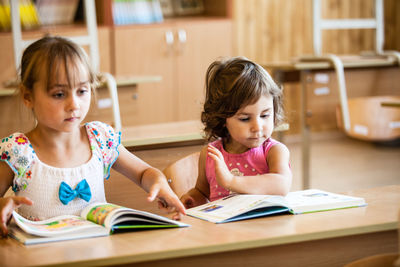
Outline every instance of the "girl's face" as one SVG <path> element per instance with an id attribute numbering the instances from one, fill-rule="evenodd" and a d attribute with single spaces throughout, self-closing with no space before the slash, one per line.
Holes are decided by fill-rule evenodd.
<path id="1" fill-rule="evenodd" d="M 273 131 L 274 123 L 274 113 L 273 100 L 272 96 L 263 96 L 255 103 L 244 107 L 238 110 L 234 116 L 226 119 L 226 126 L 230 136 L 228 143 L 225 144 L 225 150 L 230 153 L 242 153 L 246 151 L 250 148 L 254 148 L 260 146 L 264 141 L 270 137 Z"/>
<path id="2" fill-rule="evenodd" d="M 91 95 L 91 90 L 88 71 L 80 61 L 75 64 L 68 66 L 69 72 L 73 74 L 74 79 L 70 88 L 68 84 L 68 78 L 63 64 L 59 64 L 58 71 L 54 72 L 54 77 L 49 77 L 51 82 L 48 90 L 44 73 L 38 80 L 33 87 L 33 93 L 28 93 L 24 95 L 24 101 L 27 107 L 32 109 L 36 118 L 39 127 L 43 127 L 60 132 L 70 132 L 77 129 L 86 116 L 90 107 Z"/>

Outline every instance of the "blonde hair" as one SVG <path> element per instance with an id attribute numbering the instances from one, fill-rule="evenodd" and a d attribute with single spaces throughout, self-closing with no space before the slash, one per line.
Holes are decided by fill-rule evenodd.
<path id="1" fill-rule="evenodd" d="M 215 61 L 210 65 L 206 73 L 206 95 L 203 110 L 201 114 L 201 120 L 205 126 L 204 131 L 208 140 L 229 137 L 229 133 L 225 126 L 226 120 L 236 114 L 239 109 L 250 104 L 254 104 L 261 96 L 266 95 L 272 96 L 273 100 L 274 114 L 274 126 L 278 125 L 283 119 L 282 94 L 282 90 L 273 80 L 266 70 L 257 64 L 243 57 L 232 57 L 234 58 L 223 59 Z"/>
<path id="2" fill-rule="evenodd" d="M 74 73 L 70 71 L 70 63 L 74 64 L 78 60 L 88 69 L 89 81 L 93 92 L 94 91 L 96 82 L 96 76 L 89 63 L 87 55 L 82 48 L 73 42 L 65 38 L 56 36 L 45 36 L 28 46 L 24 51 L 22 56 L 19 74 L 20 84 L 20 89 L 24 88 L 26 90 L 32 92 L 34 84 L 40 79 L 43 71 L 46 79 L 47 89 L 48 89 L 58 70 L 60 64 L 64 64 L 69 86 L 73 86 L 74 77 Z"/>

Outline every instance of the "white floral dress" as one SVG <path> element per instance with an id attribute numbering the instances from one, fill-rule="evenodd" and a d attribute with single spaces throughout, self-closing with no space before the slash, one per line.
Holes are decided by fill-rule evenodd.
<path id="1" fill-rule="evenodd" d="M 22 196 L 30 198 L 34 202 L 33 206 L 23 205 L 17 210 L 21 215 L 32 220 L 42 220 L 56 216 L 68 214 L 79 215 L 81 210 L 89 203 L 94 202 L 105 202 L 104 179 L 108 179 L 110 175 L 110 169 L 119 155 L 118 148 L 120 144 L 120 132 L 115 133 L 112 127 L 106 124 L 95 121 L 84 124 L 89 138 L 92 155 L 89 161 L 77 167 L 69 168 L 58 168 L 50 166 L 40 161 L 28 139 L 23 133 L 15 133 L 1 140 L 0 147 L 0 160 L 6 162 L 14 173 L 13 186 L 13 190 L 17 196 Z M 77 197 L 72 200 L 66 205 L 60 201 L 59 192 L 60 184 L 63 182 L 69 185 L 73 190 L 84 178 L 90 187 L 91 197 L 89 201 Z"/>

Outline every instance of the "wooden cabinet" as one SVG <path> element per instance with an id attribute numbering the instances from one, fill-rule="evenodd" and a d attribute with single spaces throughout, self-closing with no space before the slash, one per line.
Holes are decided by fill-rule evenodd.
<path id="1" fill-rule="evenodd" d="M 162 77 L 162 82 L 159 82 L 139 85 L 135 90 L 118 90 L 120 102 L 122 125 L 132 125 L 170 121 L 174 120 L 174 109 L 173 104 L 176 93 L 173 89 L 174 73 L 173 61 L 171 60 L 172 48 L 166 45 L 165 36 L 171 29 L 167 26 L 161 25 L 149 25 L 141 27 L 132 26 L 120 27 L 115 28 L 114 33 L 115 65 L 115 76 L 142 75 L 158 75 Z"/>
<path id="2" fill-rule="evenodd" d="M 199 119 L 204 92 L 204 78 L 207 67 L 215 59 L 222 56 L 230 56 L 232 52 L 232 22 L 227 19 L 206 19 L 175 20 L 161 24 L 134 26 L 123 26 L 114 28 L 115 76 L 136 75 L 158 75 L 162 76 L 162 81 L 158 83 L 140 84 L 135 91 L 126 92 L 120 91 L 122 125 L 134 125 L 195 119 Z"/>
<path id="3" fill-rule="evenodd" d="M 183 46 L 177 50 L 176 61 L 177 78 L 176 85 L 178 93 L 177 100 L 177 108 L 178 120 L 184 120 L 199 119 L 204 99 L 205 78 L 205 74 L 208 67 L 214 60 L 218 58 L 232 55 L 232 35 L 231 22 L 227 20 L 211 20 L 207 21 L 199 21 L 195 23 L 188 24 L 182 23 L 178 26 L 178 36 L 180 31 L 186 32 L 187 42 L 179 45 Z"/>
<path id="4" fill-rule="evenodd" d="M 13 46 L 12 35 L 9 33 L 0 33 L 0 46 L 1 44 L 0 53 L 0 83 L 6 82 L 7 81 L 11 79 L 15 79 L 16 77 L 16 68 L 14 63 L 13 50 Z"/>
<path id="5" fill-rule="evenodd" d="M 191 16 L 186 15 L 167 18 L 161 23 L 142 25 L 134 25 L 118 26 L 110 24 L 99 23 L 98 31 L 100 59 L 100 71 L 110 73 L 117 77 L 124 76 L 158 76 L 162 78 L 161 82 L 141 83 L 135 87 L 128 87 L 118 88 L 122 125 L 129 126 L 188 120 L 199 120 L 204 96 L 204 82 L 206 69 L 212 61 L 219 57 L 232 56 L 232 35 L 231 0 L 204 0 L 204 12 Z M 14 65 L 12 39 L 11 33 L 0 33 L 0 82 L 16 79 L 16 69 Z M 23 39 L 39 38 L 47 33 L 64 36 L 80 35 L 87 30 L 79 23 L 75 25 L 44 27 L 34 31 L 23 31 Z M 111 112 L 108 91 L 99 89 L 97 100 L 102 100 L 93 103 L 88 119 L 98 119 L 107 122 L 111 122 Z M 14 119 L 2 119 L 5 131 L 2 136 L 19 129 L 26 125 L 25 121 L 18 120 L 16 124 Z M 19 114 L 9 97 L 1 97 L 0 102 L 9 107 L 12 114 Z M 112 0 L 96 0 L 96 4 L 110 13 Z M 98 18 L 103 16 L 100 11 Z"/>

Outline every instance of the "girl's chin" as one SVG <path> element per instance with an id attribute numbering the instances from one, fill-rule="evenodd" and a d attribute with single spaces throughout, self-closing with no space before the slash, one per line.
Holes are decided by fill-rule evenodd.
<path id="1" fill-rule="evenodd" d="M 256 138 L 254 139 L 249 139 L 248 142 L 248 147 L 250 148 L 254 148 L 259 146 L 267 139 L 263 138 Z"/>

